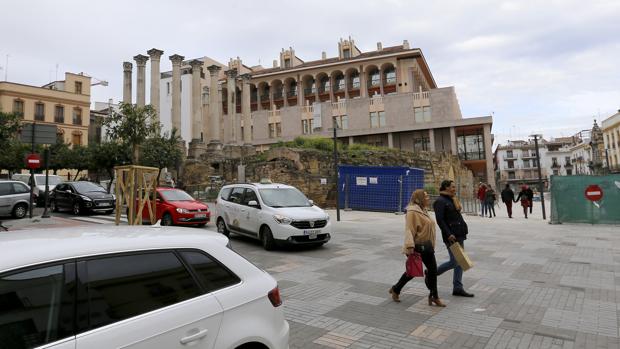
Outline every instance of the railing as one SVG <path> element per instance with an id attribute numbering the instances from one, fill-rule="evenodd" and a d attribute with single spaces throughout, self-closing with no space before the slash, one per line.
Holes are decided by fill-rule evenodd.
<path id="1" fill-rule="evenodd" d="M 320 88 L 319 90 L 319 94 L 322 94 L 329 93 L 331 88 L 329 87 L 323 87 L 325 88 Z"/>
<path id="2" fill-rule="evenodd" d="M 379 95 L 375 95 L 371 98 L 370 99 L 370 105 L 379 105 L 383 104 L 383 97 Z"/>
<path id="3" fill-rule="evenodd" d="M 277 109 L 274 109 L 270 111 L 270 116 L 272 117 L 276 117 L 281 116 L 281 110 Z"/>
<path id="4" fill-rule="evenodd" d="M 313 113 L 314 109 L 313 110 L 313 105 L 304 105 L 306 106 L 302 106 L 302 112 L 307 113 Z"/>
<path id="5" fill-rule="evenodd" d="M 340 100 L 340 101 L 332 103 L 332 108 L 335 109 L 346 109 L 346 100 Z"/>
<path id="6" fill-rule="evenodd" d="M 504 157 L 504 161 L 511 161 L 518 160 L 518 157 L 514 155 L 510 155 L 512 156 L 506 156 Z"/>
<path id="7" fill-rule="evenodd" d="M 316 88 L 306 88 L 304 89 L 304 93 L 306 96 L 310 95 L 314 95 L 316 91 Z"/>
<path id="8" fill-rule="evenodd" d="M 287 91 L 287 97 L 297 97 L 297 92 L 295 91 Z"/>
<path id="9" fill-rule="evenodd" d="M 430 95 L 430 92 L 428 91 L 425 91 L 421 92 L 414 92 L 413 94 L 413 98 L 414 100 L 418 100 L 429 99 Z"/>

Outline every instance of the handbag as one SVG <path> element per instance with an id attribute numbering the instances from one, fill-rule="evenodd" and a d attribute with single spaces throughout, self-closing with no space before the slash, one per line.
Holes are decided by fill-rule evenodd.
<path id="1" fill-rule="evenodd" d="M 410 277 L 420 277 L 424 276 L 423 271 L 422 260 L 421 255 L 417 252 L 413 252 L 407 257 L 406 264 L 406 275 Z"/>
<path id="2" fill-rule="evenodd" d="M 457 242 L 450 244 L 449 248 L 453 255 L 457 263 L 462 269 L 464 271 L 465 271 L 473 267 L 473 263 L 469 257 L 458 242 Z"/>

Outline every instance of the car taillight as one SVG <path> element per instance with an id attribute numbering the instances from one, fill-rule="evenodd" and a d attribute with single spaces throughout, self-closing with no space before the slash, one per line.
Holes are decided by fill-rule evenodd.
<path id="1" fill-rule="evenodd" d="M 278 307 L 278 306 L 282 305 L 282 300 L 280 295 L 279 288 L 276 286 L 275 288 L 271 290 L 268 294 L 268 297 L 270 301 L 274 307 Z"/>

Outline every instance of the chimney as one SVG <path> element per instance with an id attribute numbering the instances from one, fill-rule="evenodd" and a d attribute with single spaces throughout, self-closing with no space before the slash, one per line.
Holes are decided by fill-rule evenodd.
<path id="1" fill-rule="evenodd" d="M 322 60 L 326 60 L 326 53 L 324 50 L 322 53 Z"/>
<path id="2" fill-rule="evenodd" d="M 273 60 L 273 68 L 277 68 L 278 66 L 278 61 L 277 60 Z"/>
<path id="3" fill-rule="evenodd" d="M 408 40 L 404 40 L 403 43 L 403 49 L 410 49 L 410 46 Z"/>
<path id="4" fill-rule="evenodd" d="M 382 44 L 381 42 L 377 42 L 377 51 L 382 51 Z"/>

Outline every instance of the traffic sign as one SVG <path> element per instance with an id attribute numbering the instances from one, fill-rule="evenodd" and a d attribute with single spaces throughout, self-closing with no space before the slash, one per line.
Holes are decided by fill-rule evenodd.
<path id="1" fill-rule="evenodd" d="M 40 167 L 41 165 L 41 159 L 40 155 L 35 153 L 30 153 L 26 158 L 26 167 L 30 169 L 36 169 Z"/>
<path id="2" fill-rule="evenodd" d="M 585 198 L 591 201 L 597 201 L 601 200 L 603 196 L 603 192 L 601 188 L 597 185 L 590 185 L 586 188 L 585 193 Z"/>

